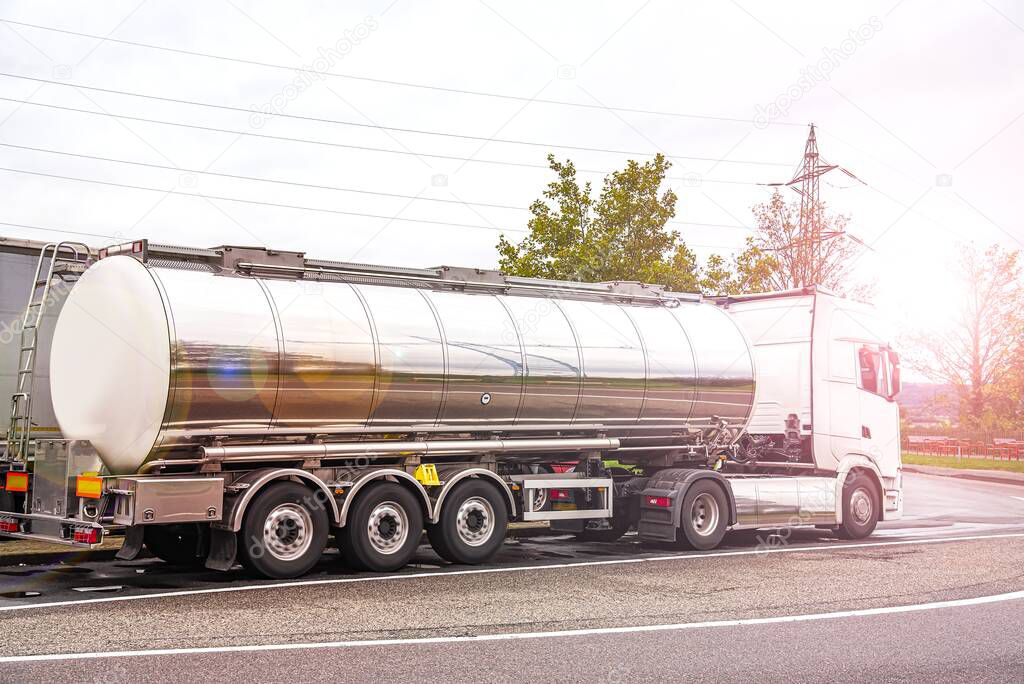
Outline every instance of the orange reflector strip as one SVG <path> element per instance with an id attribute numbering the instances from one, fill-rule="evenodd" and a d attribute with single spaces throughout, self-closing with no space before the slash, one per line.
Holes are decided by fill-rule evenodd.
<path id="1" fill-rule="evenodd" d="M 8 472 L 6 479 L 6 490 L 14 492 L 27 492 L 28 486 L 28 474 L 23 472 Z"/>
<path id="2" fill-rule="evenodd" d="M 102 494 L 103 482 L 102 478 L 91 476 L 78 476 L 76 479 L 76 496 L 83 498 L 100 498 Z"/>

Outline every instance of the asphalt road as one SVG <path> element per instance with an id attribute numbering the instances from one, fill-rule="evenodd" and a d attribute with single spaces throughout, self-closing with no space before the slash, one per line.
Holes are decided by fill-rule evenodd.
<path id="1" fill-rule="evenodd" d="M 239 573 L 186 572 L 153 560 L 0 568 L 0 634 L 0 681 L 344 680 L 379 681 L 551 679 L 601 681 L 663 680 L 670 678 L 759 681 L 916 680 L 1021 681 L 1024 677 L 1024 487 L 908 474 L 905 520 L 885 524 L 866 542 L 840 542 L 827 533 L 800 530 L 785 538 L 737 534 L 711 554 L 641 547 L 632 537 L 613 544 L 579 544 L 565 537 L 539 537 L 506 544 L 496 563 L 483 567 L 447 566 L 423 546 L 413 567 L 391 576 L 352 574 L 330 556 L 309 577 L 289 582 L 257 581 Z"/>

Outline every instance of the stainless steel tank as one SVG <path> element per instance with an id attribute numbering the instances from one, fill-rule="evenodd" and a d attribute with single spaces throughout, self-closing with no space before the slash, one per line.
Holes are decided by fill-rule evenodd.
<path id="1" fill-rule="evenodd" d="M 600 300 L 462 292 L 434 287 L 231 276 L 148 265 L 128 256 L 115 256 L 92 265 L 71 292 L 54 331 L 50 373 L 55 413 L 67 438 L 91 440 L 113 473 L 134 472 L 156 452 L 211 443 L 256 443 L 321 434 L 333 439 L 370 432 L 507 431 L 601 429 L 612 435 L 643 435 L 643 445 L 672 443 L 683 429 L 707 429 L 718 416 L 737 426 L 747 423 L 754 400 L 754 373 L 751 348 L 729 314 L 710 303 L 680 300 L 674 307 L 661 304 L 626 305 Z"/>

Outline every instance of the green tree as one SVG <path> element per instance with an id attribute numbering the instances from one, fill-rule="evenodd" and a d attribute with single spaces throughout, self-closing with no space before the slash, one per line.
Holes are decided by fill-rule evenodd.
<path id="1" fill-rule="evenodd" d="M 729 261 L 717 254 L 710 255 L 703 268 L 699 269 L 699 280 L 700 290 L 706 294 L 730 295 L 763 292 L 776 289 L 772 280 L 772 274 L 777 270 L 776 259 L 772 254 L 761 249 L 752 237 L 746 239 L 746 248 Z"/>
<path id="2" fill-rule="evenodd" d="M 519 243 L 513 243 L 501 235 L 498 245 L 500 269 L 505 273 L 524 276 L 583 281 L 635 280 L 663 284 L 676 291 L 696 291 L 700 285 L 696 258 L 679 238 L 679 232 L 667 229 L 667 222 L 674 217 L 677 195 L 670 189 L 662 190 L 666 173 L 672 164 L 660 153 L 654 159 L 642 164 L 630 159 L 623 170 L 613 172 L 604 179 L 601 192 L 596 201 L 591 196 L 591 183 L 579 184 L 572 161 L 561 162 L 548 154 L 548 163 L 558 178 L 549 183 L 542 196 L 530 206 L 529 234 Z"/>

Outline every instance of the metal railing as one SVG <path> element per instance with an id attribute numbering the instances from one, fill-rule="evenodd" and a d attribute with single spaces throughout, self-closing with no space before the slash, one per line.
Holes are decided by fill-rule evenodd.
<path id="1" fill-rule="evenodd" d="M 1011 461 L 1024 461 L 1024 440 L 1018 441 L 987 441 L 966 439 L 944 438 L 916 438 L 910 437 L 903 440 L 903 452 L 928 456 L 951 457 L 962 459 L 981 459 Z"/>

